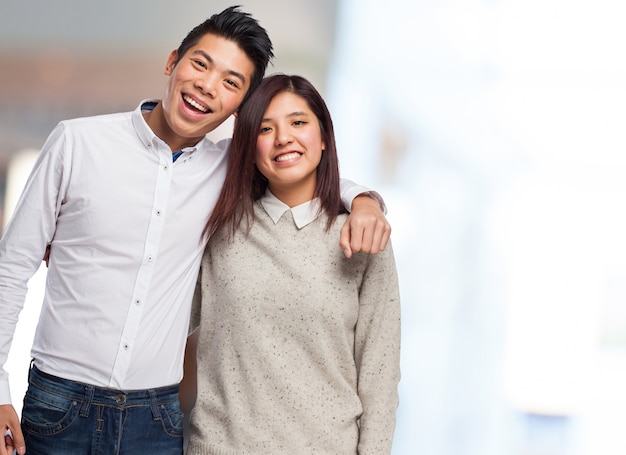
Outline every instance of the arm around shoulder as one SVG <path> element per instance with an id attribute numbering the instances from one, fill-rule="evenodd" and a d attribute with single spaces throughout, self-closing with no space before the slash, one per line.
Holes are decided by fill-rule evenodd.
<path id="1" fill-rule="evenodd" d="M 385 249 L 389 240 L 391 233 L 391 226 L 385 216 L 384 211 L 384 205 L 379 202 L 383 200 L 378 196 L 373 199 L 372 194 L 378 195 L 377 193 L 367 192 L 356 196 L 352 202 L 352 210 L 345 223 L 341 231 L 340 245 L 346 257 L 350 258 L 353 253 L 361 251 L 367 253 L 376 254 Z"/>

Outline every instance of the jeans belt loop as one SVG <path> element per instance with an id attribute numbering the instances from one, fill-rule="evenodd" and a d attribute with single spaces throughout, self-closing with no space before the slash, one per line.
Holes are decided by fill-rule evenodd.
<path id="1" fill-rule="evenodd" d="M 161 415 L 160 415 L 158 402 L 157 395 L 156 391 L 153 389 L 149 389 L 148 391 L 150 396 L 150 400 L 152 413 L 154 418 L 154 420 L 159 420 L 161 419 Z"/>
<path id="2" fill-rule="evenodd" d="M 85 385 L 85 398 L 81 407 L 80 414 L 81 417 L 88 417 L 90 407 L 93 399 L 94 391 L 95 387 L 91 385 Z"/>

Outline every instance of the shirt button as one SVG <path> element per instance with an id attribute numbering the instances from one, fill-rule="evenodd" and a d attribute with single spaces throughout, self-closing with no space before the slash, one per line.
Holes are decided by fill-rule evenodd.
<path id="1" fill-rule="evenodd" d="M 128 350 L 129 349 L 129 345 L 128 343 L 124 343 L 123 346 L 124 350 Z"/>
<path id="2" fill-rule="evenodd" d="M 150 263 L 153 259 L 153 257 L 152 256 L 148 256 L 147 259 Z"/>
<path id="3" fill-rule="evenodd" d="M 136 299 L 134 303 L 137 305 L 140 305 L 141 301 L 138 299 Z"/>
<path id="4" fill-rule="evenodd" d="M 161 215 L 161 211 L 160 210 L 156 210 L 156 215 L 159 216 Z"/>

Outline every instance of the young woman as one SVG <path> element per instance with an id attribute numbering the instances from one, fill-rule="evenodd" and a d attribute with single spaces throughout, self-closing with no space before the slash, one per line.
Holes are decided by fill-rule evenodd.
<path id="1" fill-rule="evenodd" d="M 391 448 L 398 397 L 400 334 L 400 304 L 396 270 L 391 245 L 377 255 L 359 253 L 347 260 L 336 239 L 346 216 L 340 199 L 338 162 L 331 118 L 324 101 L 310 82 L 298 76 L 274 75 L 266 78 L 238 114 L 229 157 L 230 174 L 206 227 L 209 243 L 203 258 L 192 323 L 197 339 L 197 401 L 190 417 L 188 454 L 388 454 Z"/>

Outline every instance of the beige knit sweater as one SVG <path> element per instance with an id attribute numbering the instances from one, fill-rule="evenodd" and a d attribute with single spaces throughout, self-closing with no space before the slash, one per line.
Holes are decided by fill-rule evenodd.
<path id="1" fill-rule="evenodd" d="M 198 349 L 198 398 L 192 414 L 188 454 L 237 455 L 275 455 L 340 454 L 381 455 L 390 453 L 398 401 L 400 334 L 400 305 L 396 269 L 391 245 L 378 255 L 358 254 L 346 260 L 339 246 L 339 232 L 346 216 L 340 216 L 329 233 L 325 229 L 325 215 L 299 229 L 294 223 L 291 210 L 287 210 L 275 225 L 260 202 L 255 208 L 255 222 L 249 236 L 240 231 L 231 244 L 224 236 L 213 239 L 203 258 L 201 276 L 202 305 L 195 312 L 201 327 Z"/>

